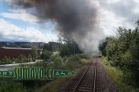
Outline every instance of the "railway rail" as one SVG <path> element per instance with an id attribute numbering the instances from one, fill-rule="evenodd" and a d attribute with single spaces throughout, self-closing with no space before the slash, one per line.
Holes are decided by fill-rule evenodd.
<path id="1" fill-rule="evenodd" d="M 77 72 L 76 76 L 71 79 L 61 86 L 57 91 L 58 92 L 116 92 L 115 87 L 115 86 L 111 81 L 106 71 L 105 70 L 105 69 L 100 62 L 98 57 L 95 57 L 93 58 Z"/>

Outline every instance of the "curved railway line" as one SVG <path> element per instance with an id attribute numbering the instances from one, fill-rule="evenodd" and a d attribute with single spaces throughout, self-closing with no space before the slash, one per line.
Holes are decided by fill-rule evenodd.
<path id="1" fill-rule="evenodd" d="M 114 84 L 115 83 L 112 83 L 108 75 L 103 66 L 100 62 L 98 57 L 95 57 L 93 58 L 85 65 L 81 68 L 73 78 L 69 80 L 60 87 L 57 91 L 58 92 L 116 92 L 116 88 Z"/>

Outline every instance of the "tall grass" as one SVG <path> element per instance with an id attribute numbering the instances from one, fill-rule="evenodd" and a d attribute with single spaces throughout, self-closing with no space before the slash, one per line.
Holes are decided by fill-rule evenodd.
<path id="1" fill-rule="evenodd" d="M 74 76 L 65 76 L 63 77 L 58 77 L 53 81 L 49 83 L 48 83 L 45 85 L 41 87 L 36 89 L 36 90 L 33 91 L 36 92 L 55 92 L 62 84 Z"/>
<path id="2" fill-rule="evenodd" d="M 8 83 L 4 85 L 0 86 L 0 92 L 30 92 L 30 89 L 28 89 L 21 84 L 22 83 L 18 83 L 10 82 L 12 83 Z"/>
<path id="3" fill-rule="evenodd" d="M 55 80 L 50 81 L 46 80 L 42 81 L 43 80 L 17 80 L 2 78 L 0 78 L 0 92 L 20 92 L 19 90 L 21 90 L 21 92 L 55 92 L 63 83 L 72 77 L 74 76 L 64 76 L 62 77 L 56 77 Z M 75 71 L 82 66 L 87 63 L 88 59 L 87 61 L 88 57 L 86 55 L 82 54 L 77 54 L 79 55 L 72 55 L 69 57 L 61 58 L 60 56 L 56 56 L 54 61 L 50 63 L 44 62 L 45 61 L 36 63 L 35 64 L 27 65 L 22 64 L 18 66 L 16 66 L 17 68 L 20 67 L 27 67 L 25 68 L 30 67 L 30 68 L 35 67 L 44 67 L 42 68 L 54 67 L 56 69 L 64 70 Z M 16 87 L 18 87 L 18 88 L 16 91 Z M 12 89 L 9 88 L 11 87 Z M 56 64 L 56 68 L 55 66 Z M 14 86 L 15 84 L 15 88 Z M 3 85 L 5 86 L 2 86 Z M 8 90 L 9 89 L 11 90 Z"/>
<path id="4" fill-rule="evenodd" d="M 104 66 L 108 74 L 112 81 L 113 82 L 117 85 L 116 86 L 117 92 L 139 92 L 139 90 L 134 88 L 135 87 L 130 86 L 123 82 L 123 75 L 124 75 L 122 71 L 119 69 L 115 67 L 111 66 L 110 61 L 109 63 L 106 57 L 101 57 L 101 62 Z"/>
<path id="5" fill-rule="evenodd" d="M 118 69 L 118 68 L 111 66 L 109 62 L 108 62 L 106 58 L 103 57 L 102 56 L 101 61 L 104 66 L 106 70 L 109 75 L 109 76 L 113 82 L 115 82 L 122 81 L 123 72 Z M 117 81 L 117 80 L 118 80 L 119 81 Z"/>
<path id="6" fill-rule="evenodd" d="M 76 69 L 81 67 L 89 61 L 85 59 L 87 58 L 82 57 L 84 58 L 77 57 L 79 56 L 77 55 L 75 56 L 65 57 L 64 60 L 65 62 L 66 60 L 65 65 L 65 66 L 58 67 L 58 69 L 68 70 L 72 71 L 70 70 L 76 70 Z M 36 90 L 33 91 L 36 92 L 55 92 L 62 84 L 74 76 L 64 76 L 62 77 L 56 77 L 56 79 L 52 81 L 49 83 L 48 83 L 45 85 L 41 87 L 36 89 Z M 73 61 L 73 62 L 70 61 L 74 60 Z"/>

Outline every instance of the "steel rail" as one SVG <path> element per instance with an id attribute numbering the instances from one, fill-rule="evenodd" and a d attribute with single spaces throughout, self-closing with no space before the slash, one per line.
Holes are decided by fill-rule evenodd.
<path id="1" fill-rule="evenodd" d="M 74 80 L 69 80 L 71 81 L 67 83 L 65 87 L 65 84 L 62 89 L 56 92 L 102 92 L 107 91 L 112 92 L 116 92 L 116 86 L 111 82 L 109 76 L 108 78 L 108 74 L 104 73 L 106 72 L 104 68 L 103 70 L 104 67 L 100 64 L 102 63 L 99 63 L 99 58 L 97 57 L 93 57 L 93 59 L 92 59 L 82 68 L 81 69 L 78 73 L 78 75 L 75 75 L 77 76 L 72 79 Z"/>
<path id="2" fill-rule="evenodd" d="M 77 92 L 76 91 L 79 86 L 79 85 L 84 77 L 88 70 L 92 64 L 92 61 L 91 63 L 86 70 L 83 75 L 80 79 L 76 86 L 75 87 L 73 91 L 73 92 Z"/>
<path id="3" fill-rule="evenodd" d="M 96 82 L 96 77 L 97 73 L 96 75 L 97 71 L 97 65 L 96 67 L 97 63 L 95 63 L 95 73 L 94 77 L 95 75 L 94 81 L 94 85 L 93 92 L 95 92 L 96 84 L 95 86 Z M 96 60 L 97 62 L 97 57 Z"/>

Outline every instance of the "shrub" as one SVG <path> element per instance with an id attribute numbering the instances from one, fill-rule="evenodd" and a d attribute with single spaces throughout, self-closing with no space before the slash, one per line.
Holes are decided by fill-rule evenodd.
<path id="1" fill-rule="evenodd" d="M 20 83 L 8 83 L 10 84 L 6 84 L 0 87 L 0 92 L 28 92 L 30 91 L 26 89 L 28 88 L 22 87 L 24 86 Z"/>
<path id="2" fill-rule="evenodd" d="M 88 58 L 90 57 L 85 54 L 78 54 L 80 58 L 85 59 L 90 59 Z"/>
<path id="3" fill-rule="evenodd" d="M 62 84 L 74 76 L 64 76 L 62 77 L 58 77 L 53 81 L 35 90 L 34 92 L 56 92 L 57 89 L 58 91 L 58 89 Z"/>
<path id="4" fill-rule="evenodd" d="M 12 63 L 12 59 L 11 61 L 10 57 L 5 56 L 3 60 L 1 61 L 8 64 Z"/>
<path id="5" fill-rule="evenodd" d="M 61 56 L 57 55 L 56 54 L 54 61 L 53 60 L 54 64 L 54 67 L 57 68 L 63 65 L 63 61 Z"/>
<path id="6" fill-rule="evenodd" d="M 138 89 L 136 89 L 132 86 L 129 86 L 127 82 L 131 81 L 129 80 L 131 79 L 127 79 L 127 75 L 128 77 L 132 74 L 128 73 L 129 74 L 124 73 L 119 69 L 115 67 L 111 66 L 111 65 L 104 56 L 103 58 L 102 56 L 101 61 L 105 68 L 112 81 L 115 83 L 117 88 L 116 87 L 117 91 L 118 92 L 138 92 Z"/>

